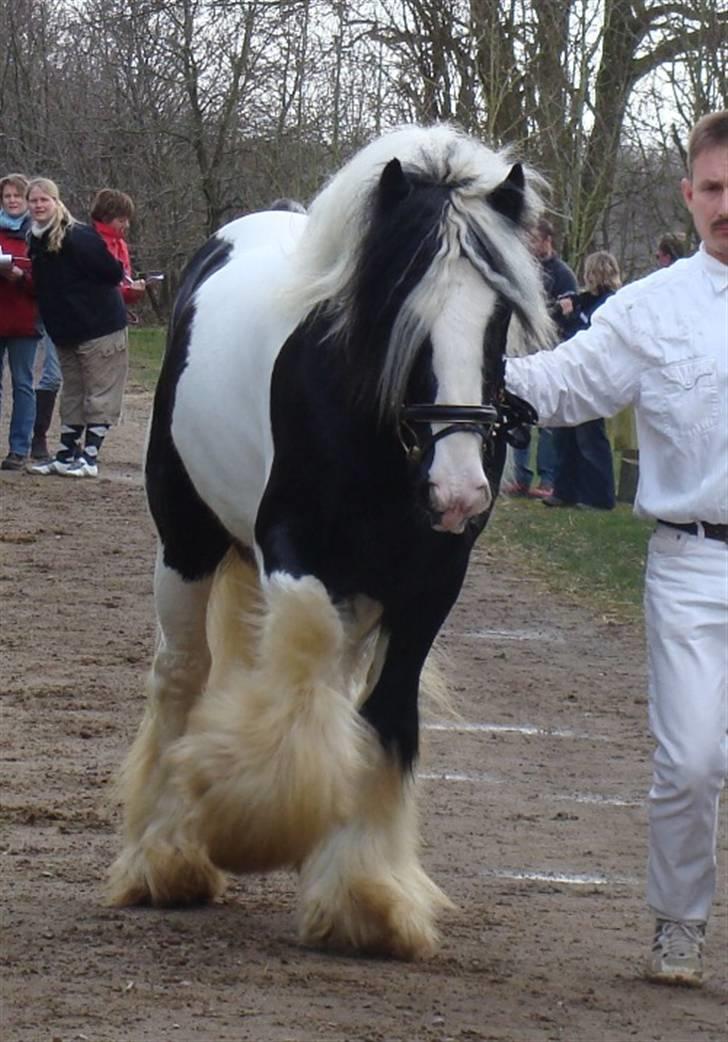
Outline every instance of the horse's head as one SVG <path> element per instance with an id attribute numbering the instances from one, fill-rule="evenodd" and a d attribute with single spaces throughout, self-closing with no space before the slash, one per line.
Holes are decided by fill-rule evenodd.
<path id="1" fill-rule="evenodd" d="M 513 315 L 536 336 L 546 333 L 547 325 L 539 273 L 524 240 L 524 216 L 527 210 L 526 177 L 521 164 L 506 165 L 501 181 L 484 181 L 482 168 L 459 167 L 454 149 L 449 156 L 450 168 L 436 180 L 393 159 L 384 168 L 379 183 L 373 221 L 400 238 L 399 256 L 389 276 L 395 288 L 389 295 L 398 312 L 390 315 L 391 331 L 380 382 L 380 407 L 395 416 L 406 451 L 418 466 L 434 528 L 451 533 L 462 533 L 469 521 L 487 513 L 495 494 L 491 484 L 499 480 L 505 449 L 502 436 L 503 367 L 509 324 Z M 492 167 L 496 155 L 480 147 L 479 160 L 487 156 Z M 390 257 L 399 252 L 390 246 Z"/>
<path id="2" fill-rule="evenodd" d="M 405 127 L 376 140 L 355 156 L 313 203 L 304 249 L 308 270 L 320 272 L 309 303 L 322 303 L 332 313 L 334 334 L 349 347 L 352 384 L 359 400 L 378 414 L 380 425 L 397 433 L 412 463 L 435 529 L 458 534 L 490 508 L 505 454 L 493 448 L 499 428 L 506 336 L 513 315 L 535 342 L 546 342 L 550 326 L 544 303 L 539 268 L 528 247 L 526 225 L 539 206 L 530 173 L 503 152 L 497 152 L 445 125 L 432 127 Z"/>

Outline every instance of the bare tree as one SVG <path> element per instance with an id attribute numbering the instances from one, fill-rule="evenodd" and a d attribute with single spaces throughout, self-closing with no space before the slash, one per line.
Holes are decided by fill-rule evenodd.
<path id="1" fill-rule="evenodd" d="M 390 8 L 389 23 L 377 25 L 377 36 L 385 41 L 399 67 L 403 91 L 412 99 L 417 98 L 417 81 L 421 84 L 418 118 L 453 118 L 497 143 L 515 142 L 545 171 L 553 186 L 552 207 L 564 226 L 564 252 L 575 264 L 593 247 L 612 193 L 626 113 L 637 85 L 670 63 L 689 63 L 697 80 L 688 92 L 696 110 L 706 103 L 699 93 L 707 85 L 706 66 L 725 84 L 725 61 L 718 70 L 715 57 L 728 29 L 728 13 L 718 0 L 665 3 L 661 0 L 477 0 L 456 0 L 446 14 L 434 0 L 403 0 Z"/>

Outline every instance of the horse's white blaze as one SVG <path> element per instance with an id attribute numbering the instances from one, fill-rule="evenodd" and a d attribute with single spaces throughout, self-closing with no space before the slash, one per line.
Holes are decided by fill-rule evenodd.
<path id="1" fill-rule="evenodd" d="M 436 404 L 465 405 L 478 405 L 482 403 L 484 340 L 486 327 L 497 301 L 497 296 L 465 258 L 459 258 L 453 266 L 451 289 L 441 311 L 432 326 L 433 369 L 437 382 Z M 440 516 L 438 529 L 455 533 L 462 531 L 468 519 L 481 513 L 491 504 L 492 496 L 482 465 L 482 442 L 478 435 L 467 432 L 448 434 L 436 444 L 429 475 L 431 505 Z M 442 429 L 443 425 L 434 424 L 433 433 Z"/>

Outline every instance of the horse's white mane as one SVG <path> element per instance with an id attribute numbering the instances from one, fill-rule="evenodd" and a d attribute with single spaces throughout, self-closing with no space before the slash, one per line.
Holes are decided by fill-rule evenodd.
<path id="1" fill-rule="evenodd" d="M 433 183 L 452 186 L 450 200 L 441 225 L 441 246 L 427 275 L 410 295 L 393 330 L 382 384 L 383 405 L 401 392 L 413 357 L 440 310 L 449 286 L 454 263 L 464 253 L 492 287 L 508 299 L 530 329 L 528 337 L 534 348 L 552 342 L 552 326 L 545 307 L 539 266 L 529 250 L 523 232 L 491 206 L 487 197 L 507 178 L 514 161 L 507 149 L 495 151 L 447 123 L 425 127 L 407 124 L 376 139 L 359 151 L 333 176 L 311 204 L 307 225 L 294 257 L 294 279 L 288 294 L 302 314 L 326 302 L 338 330 L 345 328 L 350 313 L 359 246 L 366 231 L 372 197 L 386 163 L 396 157 L 407 173 L 416 173 Z M 544 183 L 535 172 L 525 167 L 525 215 L 535 217 L 542 209 L 537 187 Z M 475 247 L 474 236 L 491 247 L 491 252 L 503 262 L 497 272 Z"/>

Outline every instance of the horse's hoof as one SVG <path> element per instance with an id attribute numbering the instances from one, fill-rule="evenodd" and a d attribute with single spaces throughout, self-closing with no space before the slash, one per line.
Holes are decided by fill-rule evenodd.
<path id="1" fill-rule="evenodd" d="M 151 904 L 151 894 L 147 883 L 145 874 L 135 862 L 138 858 L 134 851 L 124 850 L 113 863 L 109 871 L 104 893 L 105 903 L 113 907 L 124 907 Z"/>
<path id="2" fill-rule="evenodd" d="M 184 850 L 165 842 L 126 849 L 111 866 L 106 891 L 106 903 L 112 906 L 152 905 L 162 907 L 204 904 L 222 895 L 226 885 L 225 876 L 210 861 L 206 854 L 197 848 L 186 846 Z"/>
<path id="3" fill-rule="evenodd" d="M 434 924 L 437 908 L 453 907 L 448 899 L 421 871 L 421 878 L 410 892 L 394 881 L 359 880 L 341 891 L 333 902 L 321 894 L 309 896 L 302 905 L 299 926 L 301 940 L 305 945 L 353 951 L 368 955 L 410 960 L 427 959 L 437 951 L 439 937 Z"/>

